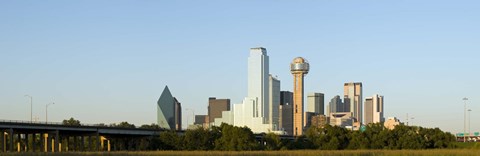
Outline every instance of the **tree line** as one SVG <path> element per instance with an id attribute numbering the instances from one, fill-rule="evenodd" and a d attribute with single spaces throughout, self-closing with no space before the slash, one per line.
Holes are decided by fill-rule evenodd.
<path id="1" fill-rule="evenodd" d="M 439 128 L 427 128 L 412 126 L 399 125 L 393 130 L 387 129 L 380 123 L 367 125 L 365 131 L 352 131 L 340 127 L 327 125 L 324 127 L 312 127 L 308 129 L 305 136 L 298 137 L 293 140 L 285 139 L 281 139 L 280 136 L 273 133 L 269 133 L 262 135 L 260 139 L 256 137 L 248 127 L 238 127 L 226 124 L 208 129 L 201 129 L 187 130 L 184 135 L 178 135 L 174 132 L 162 133 L 153 147 L 157 147 L 157 150 L 217 150 L 232 151 L 255 150 L 287 150 L 310 149 L 328 150 L 359 149 L 421 149 L 454 148 L 455 137 L 450 133 L 441 131 Z"/>
<path id="2" fill-rule="evenodd" d="M 161 132 L 159 137 L 153 137 L 143 138 L 139 141 L 131 140 L 114 141 L 112 149 L 117 150 L 210 150 L 233 151 L 256 150 L 293 150 L 306 149 L 335 150 L 352 149 L 350 150 L 363 149 L 431 149 L 454 148 L 456 140 L 454 135 L 448 132 L 444 132 L 437 128 L 426 128 L 415 126 L 398 125 L 392 130 L 386 128 L 380 123 L 366 125 L 365 129 L 361 131 L 354 131 L 340 127 L 327 125 L 323 127 L 310 127 L 306 132 L 304 136 L 297 137 L 293 140 L 287 139 L 283 139 L 278 135 L 271 133 L 256 135 L 247 127 L 240 127 L 224 124 L 207 129 L 200 128 L 187 130 L 182 134 L 172 131 Z M 134 124 L 128 124 L 128 122 L 123 122 L 118 124 L 112 124 L 109 126 L 135 128 Z M 143 125 L 138 128 L 145 128 L 162 130 L 155 124 Z M 78 123 L 72 118 L 73 121 L 64 120 L 64 124 Z"/>

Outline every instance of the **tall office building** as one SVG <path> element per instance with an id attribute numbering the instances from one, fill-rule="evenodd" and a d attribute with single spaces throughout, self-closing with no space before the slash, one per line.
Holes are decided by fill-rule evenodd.
<path id="1" fill-rule="evenodd" d="M 271 74 L 269 77 L 269 105 L 268 110 L 269 108 L 269 113 L 268 124 L 272 124 L 274 130 L 275 129 L 279 129 L 279 115 L 280 95 L 280 81 L 277 77 L 273 77 Z"/>
<path id="2" fill-rule="evenodd" d="M 279 118 L 279 124 L 280 129 L 283 129 L 287 134 L 288 135 L 292 135 L 293 133 L 293 93 L 288 91 L 281 91 L 280 94 L 280 99 Z"/>
<path id="3" fill-rule="evenodd" d="M 331 113 L 344 112 L 348 112 L 346 108 L 345 107 L 344 102 L 343 104 L 342 100 L 339 95 L 337 95 L 332 98 L 327 106 L 327 113 L 326 115 L 327 117 L 330 116 Z"/>
<path id="4" fill-rule="evenodd" d="M 181 130 L 181 104 L 177 99 L 173 97 L 168 87 L 169 86 L 166 86 L 163 91 L 158 101 L 157 102 L 157 121 L 158 125 L 162 128 L 174 130 Z"/>
<path id="5" fill-rule="evenodd" d="M 214 97 L 210 97 L 209 100 L 208 111 L 208 115 L 209 123 L 213 123 L 216 117 L 217 118 L 221 118 L 222 116 L 222 112 L 225 111 L 230 111 L 230 99 L 217 99 Z"/>
<path id="6" fill-rule="evenodd" d="M 271 123 L 277 123 L 275 115 L 279 108 L 270 109 L 270 106 L 274 107 L 278 101 L 278 93 L 280 86 L 280 81 L 272 78 L 272 82 L 270 83 L 268 66 L 269 58 L 266 49 L 262 47 L 250 48 L 250 55 L 248 58 L 248 96 L 244 98 L 243 102 L 239 104 L 232 104 L 232 111 L 226 111 L 222 112 L 222 118 L 216 118 L 214 124 L 219 126 L 222 122 L 242 127 L 245 126 L 249 127 L 254 133 L 263 133 L 267 132 L 280 133 L 282 131 L 278 131 L 279 127 Z M 270 90 L 277 92 L 270 94 Z M 272 99 L 272 103 L 270 103 L 270 99 Z"/>
<path id="7" fill-rule="evenodd" d="M 291 72 L 294 77 L 294 97 L 293 118 L 294 121 L 293 126 L 293 135 L 295 136 L 299 136 L 303 135 L 304 121 L 303 113 L 304 105 L 304 76 L 308 73 L 309 69 L 309 65 L 308 61 L 301 57 L 296 57 L 290 65 L 291 69 Z"/>
<path id="8" fill-rule="evenodd" d="M 375 94 L 371 97 L 367 97 L 365 100 L 365 124 L 375 123 L 384 122 L 383 110 L 384 106 L 384 97 L 377 94 Z"/>
<path id="9" fill-rule="evenodd" d="M 268 122 L 270 117 L 268 108 L 269 104 L 269 59 L 266 49 L 262 47 L 256 48 L 250 48 L 250 55 L 248 59 L 248 97 L 254 98 L 255 105 L 254 108 L 254 117 L 262 117 L 266 118 L 264 122 Z"/>
<path id="10" fill-rule="evenodd" d="M 178 99 L 174 97 L 175 111 L 175 124 L 176 130 L 182 130 L 182 112 L 181 103 L 177 100 Z"/>
<path id="11" fill-rule="evenodd" d="M 322 93 L 310 93 L 308 94 L 307 95 L 307 112 L 312 112 L 317 114 L 321 114 L 324 115 L 324 94 Z"/>
<path id="12" fill-rule="evenodd" d="M 281 91 L 280 94 L 280 105 L 293 105 L 293 92 L 287 91 Z"/>
<path id="13" fill-rule="evenodd" d="M 357 122 L 362 123 L 363 121 L 363 115 L 362 117 L 363 112 L 362 89 L 362 83 L 360 82 L 355 82 L 357 83 L 350 82 L 352 83 L 345 83 L 344 86 L 344 101 L 345 105 L 349 108 L 347 111 L 352 112 L 352 116 Z"/>

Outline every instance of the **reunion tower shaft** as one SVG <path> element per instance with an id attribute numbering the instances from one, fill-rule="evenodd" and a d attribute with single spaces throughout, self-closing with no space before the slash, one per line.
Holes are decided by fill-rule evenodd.
<path id="1" fill-rule="evenodd" d="M 293 101 L 294 106 L 293 111 L 293 135 L 295 136 L 299 136 L 303 135 L 303 130 L 304 116 L 303 118 L 304 112 L 304 84 L 303 79 L 304 81 L 304 76 L 308 73 L 309 69 L 309 65 L 308 61 L 301 57 L 296 57 L 290 65 L 292 75 L 294 76 L 294 91 L 293 96 L 294 94 Z"/>

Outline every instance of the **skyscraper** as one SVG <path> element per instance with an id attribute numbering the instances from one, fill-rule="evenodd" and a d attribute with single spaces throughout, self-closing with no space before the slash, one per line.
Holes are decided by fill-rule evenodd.
<path id="1" fill-rule="evenodd" d="M 211 97 L 209 98 L 208 113 L 209 123 L 213 123 L 216 117 L 217 118 L 221 118 L 222 116 L 222 112 L 225 111 L 229 111 L 231 106 L 230 105 L 230 99 L 216 99 L 215 97 Z"/>
<path id="2" fill-rule="evenodd" d="M 289 91 L 280 91 L 280 105 L 293 105 L 293 93 Z"/>
<path id="3" fill-rule="evenodd" d="M 307 96 L 307 112 L 312 112 L 317 114 L 321 114 L 324 115 L 324 94 L 322 93 L 309 93 Z"/>
<path id="4" fill-rule="evenodd" d="M 262 117 L 267 118 L 263 121 L 265 122 L 269 121 L 269 108 L 268 110 L 269 102 L 269 72 L 269 57 L 267 56 L 267 52 L 265 48 L 262 47 L 250 48 L 250 55 L 248 59 L 248 97 L 254 98 L 255 103 L 254 110 L 254 117 Z"/>
<path id="5" fill-rule="evenodd" d="M 158 101 L 157 102 L 157 119 L 158 125 L 162 128 L 174 130 L 181 130 L 181 105 L 176 98 L 173 97 L 167 85 L 165 87 Z"/>
<path id="6" fill-rule="evenodd" d="M 182 128 L 182 112 L 181 103 L 177 100 L 178 99 L 174 97 L 175 113 L 175 126 L 176 130 L 181 130 Z"/>
<path id="7" fill-rule="evenodd" d="M 362 123 L 363 121 L 363 115 L 362 117 L 363 112 L 362 107 L 363 109 L 362 92 L 362 83 L 360 82 L 355 82 L 357 83 L 350 82 L 352 83 L 345 83 L 344 86 L 344 102 L 348 109 L 347 111 L 352 112 L 352 117 L 356 119 L 356 121 Z"/>
<path id="8" fill-rule="evenodd" d="M 245 126 L 249 127 L 254 133 L 260 133 L 271 132 L 280 134 L 282 132 L 278 130 L 278 126 L 273 125 L 275 118 L 276 108 L 270 110 L 270 106 L 274 107 L 278 101 L 277 97 L 280 86 L 280 81 L 272 78 L 272 82 L 270 84 L 268 64 L 269 61 L 266 49 L 262 47 L 250 48 L 250 55 L 248 58 L 248 96 L 243 99 L 242 103 L 232 105 L 232 110 L 222 112 L 222 118 L 215 119 L 215 125 L 218 125 L 222 123 L 227 123 L 242 127 Z M 270 94 L 270 90 L 275 91 L 274 93 Z M 273 103 L 269 103 L 271 98 Z"/>
<path id="9" fill-rule="evenodd" d="M 288 91 L 281 91 L 280 94 L 280 101 L 279 116 L 279 120 L 280 128 L 287 132 L 287 135 L 292 135 L 293 133 L 293 93 Z"/>
<path id="10" fill-rule="evenodd" d="M 269 105 L 268 110 L 269 108 L 269 113 L 268 124 L 272 124 L 273 129 L 278 130 L 279 128 L 279 115 L 280 95 L 280 81 L 277 77 L 273 77 L 271 74 L 269 77 Z"/>
<path id="11" fill-rule="evenodd" d="M 385 98 L 382 96 L 377 95 L 379 94 L 375 94 L 371 97 L 367 97 L 365 100 L 365 124 L 375 123 L 384 122 L 383 110 L 384 106 L 383 99 Z"/>
<path id="12" fill-rule="evenodd" d="M 290 65 L 291 69 L 291 73 L 293 74 L 294 78 L 294 97 L 293 118 L 294 122 L 293 127 L 293 135 L 295 136 L 299 136 L 303 135 L 303 128 L 304 123 L 303 119 L 304 119 L 303 115 L 304 115 L 303 111 L 304 107 L 304 84 L 303 79 L 304 81 L 304 76 L 308 73 L 309 69 L 309 65 L 308 61 L 301 57 L 296 57 Z"/>
<path id="13" fill-rule="evenodd" d="M 345 109 L 345 105 L 342 101 L 342 100 L 339 95 L 337 95 L 332 98 L 327 106 L 327 112 L 326 116 L 330 116 L 331 113 L 344 112 L 348 112 L 346 108 Z"/>

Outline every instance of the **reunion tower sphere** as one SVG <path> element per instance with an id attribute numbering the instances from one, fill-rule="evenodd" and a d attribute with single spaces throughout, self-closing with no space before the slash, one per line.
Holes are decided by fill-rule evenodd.
<path id="1" fill-rule="evenodd" d="M 301 57 L 297 57 L 295 58 L 294 58 L 290 66 L 291 68 L 291 73 L 294 74 L 304 74 L 304 75 L 308 73 L 309 69 L 309 64 L 307 60 Z"/>

